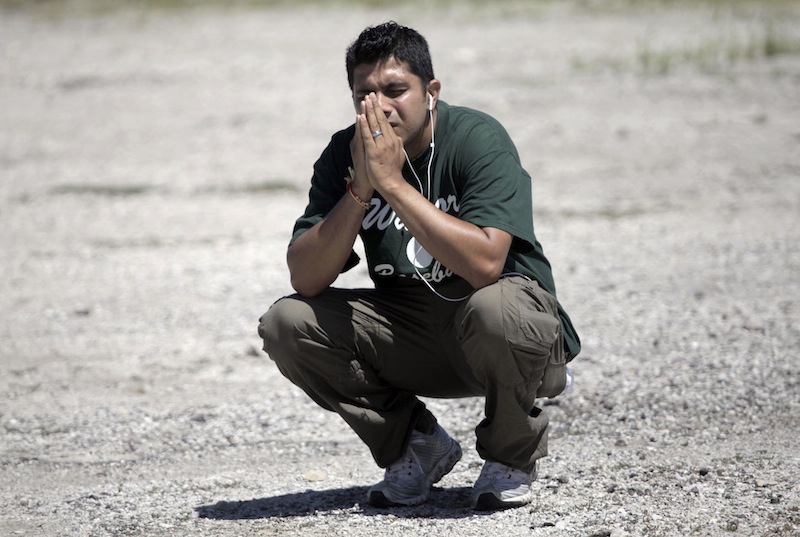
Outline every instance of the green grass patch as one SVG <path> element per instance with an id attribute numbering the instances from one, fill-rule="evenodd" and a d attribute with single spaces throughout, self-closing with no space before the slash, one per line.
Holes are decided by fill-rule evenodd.
<path id="1" fill-rule="evenodd" d="M 800 39 L 778 31 L 770 25 L 764 30 L 746 38 L 724 37 L 718 38 L 687 47 L 657 50 L 646 42 L 639 42 L 635 64 L 636 70 L 648 74 L 662 75 L 684 67 L 689 67 L 705 72 L 722 72 L 739 63 L 785 55 L 800 54 Z"/>
<path id="2" fill-rule="evenodd" d="M 156 189 L 150 185 L 124 185 L 82 184 L 64 184 L 55 186 L 48 191 L 52 195 L 88 195 L 112 197 L 125 197 L 143 195 L 151 192 Z"/>
<path id="3" fill-rule="evenodd" d="M 294 192 L 300 192 L 304 190 L 295 184 L 288 181 L 278 180 L 265 180 L 260 182 L 252 183 L 230 188 L 229 191 L 238 194 L 252 194 L 271 193 L 283 191 Z"/>
<path id="4" fill-rule="evenodd" d="M 594 58 L 576 57 L 571 58 L 571 68 L 577 72 L 595 72 L 634 73 L 646 75 L 665 75 L 685 69 L 689 69 L 707 73 L 727 73 L 735 66 L 744 63 L 770 59 L 786 55 L 800 55 L 800 34 L 789 29 L 779 28 L 778 24 L 771 21 L 767 21 L 752 27 L 744 34 L 731 31 L 694 43 L 678 46 L 660 46 L 655 44 L 648 38 L 643 38 L 638 41 L 633 56 L 628 58 L 603 56 Z"/>
<path id="5" fill-rule="evenodd" d="M 604 207 L 593 209 L 580 210 L 574 209 L 569 209 L 553 210 L 542 207 L 535 207 L 534 212 L 535 217 L 559 219 L 581 219 L 620 220 L 642 216 L 653 212 L 641 207 Z"/>
<path id="6" fill-rule="evenodd" d="M 277 179 L 266 179 L 266 180 L 243 184 L 230 184 L 205 186 L 198 189 L 195 193 L 202 194 L 244 195 L 252 195 L 269 194 L 279 192 L 285 192 L 298 193 L 305 190 L 301 187 L 289 181 Z"/>

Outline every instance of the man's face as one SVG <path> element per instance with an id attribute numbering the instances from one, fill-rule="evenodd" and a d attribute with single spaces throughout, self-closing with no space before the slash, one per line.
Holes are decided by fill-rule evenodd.
<path id="1" fill-rule="evenodd" d="M 362 64 L 355 67 L 353 73 L 353 96 L 356 112 L 361 114 L 361 103 L 366 95 L 375 92 L 379 105 L 397 135 L 402 139 L 405 148 L 411 158 L 418 155 L 429 145 L 431 137 L 428 109 L 428 90 L 438 94 L 438 81 L 432 81 L 428 88 L 423 87 L 421 79 L 411 71 L 405 62 L 400 62 L 392 57 L 385 61 L 372 64 Z"/>

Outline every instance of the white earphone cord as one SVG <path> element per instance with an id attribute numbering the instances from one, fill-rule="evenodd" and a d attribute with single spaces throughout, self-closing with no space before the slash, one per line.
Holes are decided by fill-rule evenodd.
<path id="1" fill-rule="evenodd" d="M 422 183 L 411 162 L 407 152 L 404 151 L 407 163 L 413 174 L 420 188 L 420 193 L 433 203 L 431 199 L 431 186 L 432 164 L 435 152 L 435 128 L 433 116 L 433 98 L 431 95 L 430 100 L 429 112 L 431 127 L 431 145 L 430 143 L 431 152 L 427 168 L 427 195 L 423 188 Z M 457 302 L 465 300 L 471 295 L 471 293 L 463 297 L 455 298 L 444 296 L 435 289 L 428 280 L 426 280 L 417 267 L 417 254 L 423 249 L 422 245 L 419 245 L 413 252 L 414 258 L 412 262 L 416 273 L 420 279 L 435 295 L 444 300 L 452 302 Z"/>
<path id="2" fill-rule="evenodd" d="M 427 168 L 427 197 L 423 190 L 423 186 L 421 181 L 413 166 L 407 153 L 404 148 L 406 160 L 420 188 L 420 193 L 430 201 L 431 189 L 431 177 L 432 163 L 435 151 L 435 128 L 433 118 L 433 99 L 431 95 L 429 111 L 431 124 L 431 153 Z M 414 257 L 413 262 L 414 269 L 419 278 L 429 289 L 433 293 L 443 300 L 451 302 L 459 302 L 467 299 L 472 293 L 459 298 L 455 298 L 444 296 L 435 289 L 428 280 L 426 280 L 417 267 L 417 255 L 423 249 L 422 245 L 419 245 L 413 252 Z M 520 276 L 530 281 L 529 277 L 521 273 L 515 272 L 508 272 L 501 274 L 500 278 L 511 276 Z"/>

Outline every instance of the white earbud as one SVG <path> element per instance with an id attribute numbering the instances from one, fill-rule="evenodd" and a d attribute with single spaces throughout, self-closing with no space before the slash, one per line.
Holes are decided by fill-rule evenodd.
<path id="1" fill-rule="evenodd" d="M 434 105 L 434 100 L 432 95 L 430 93 L 429 96 L 429 111 L 433 111 Z"/>

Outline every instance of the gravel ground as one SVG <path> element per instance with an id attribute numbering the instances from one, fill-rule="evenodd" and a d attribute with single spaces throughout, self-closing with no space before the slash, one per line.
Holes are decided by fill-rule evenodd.
<path id="1" fill-rule="evenodd" d="M 43 6 L 0 10 L 0 271 L 0 535 L 6 536 L 505 535 L 610 537 L 700 535 L 800 536 L 800 372 L 800 9 L 788 2 L 642 5 L 623 9 L 584 2 L 463 8 L 414 5 L 393 11 L 347 7 L 66 10 Z M 429 401 L 439 419 L 465 448 L 465 456 L 422 507 L 385 510 L 365 506 L 365 489 L 382 476 L 364 447 L 337 417 L 321 411 L 277 372 L 254 333 L 258 316 L 289 289 L 283 256 L 292 221 L 303 206 L 311 166 L 332 132 L 351 121 L 342 51 L 364 26 L 392 18 L 416 27 L 429 38 L 445 101 L 483 108 L 507 125 L 533 178 L 537 232 L 554 266 L 560 297 L 582 335 L 585 350 L 573 364 L 575 387 L 569 394 L 547 402 L 554 423 L 550 457 L 544 460 L 531 507 L 482 515 L 465 508 L 470 488 L 480 469 L 472 431 L 483 413 L 480 399 Z M 341 286 L 367 283 L 363 268 L 343 276 Z"/>

